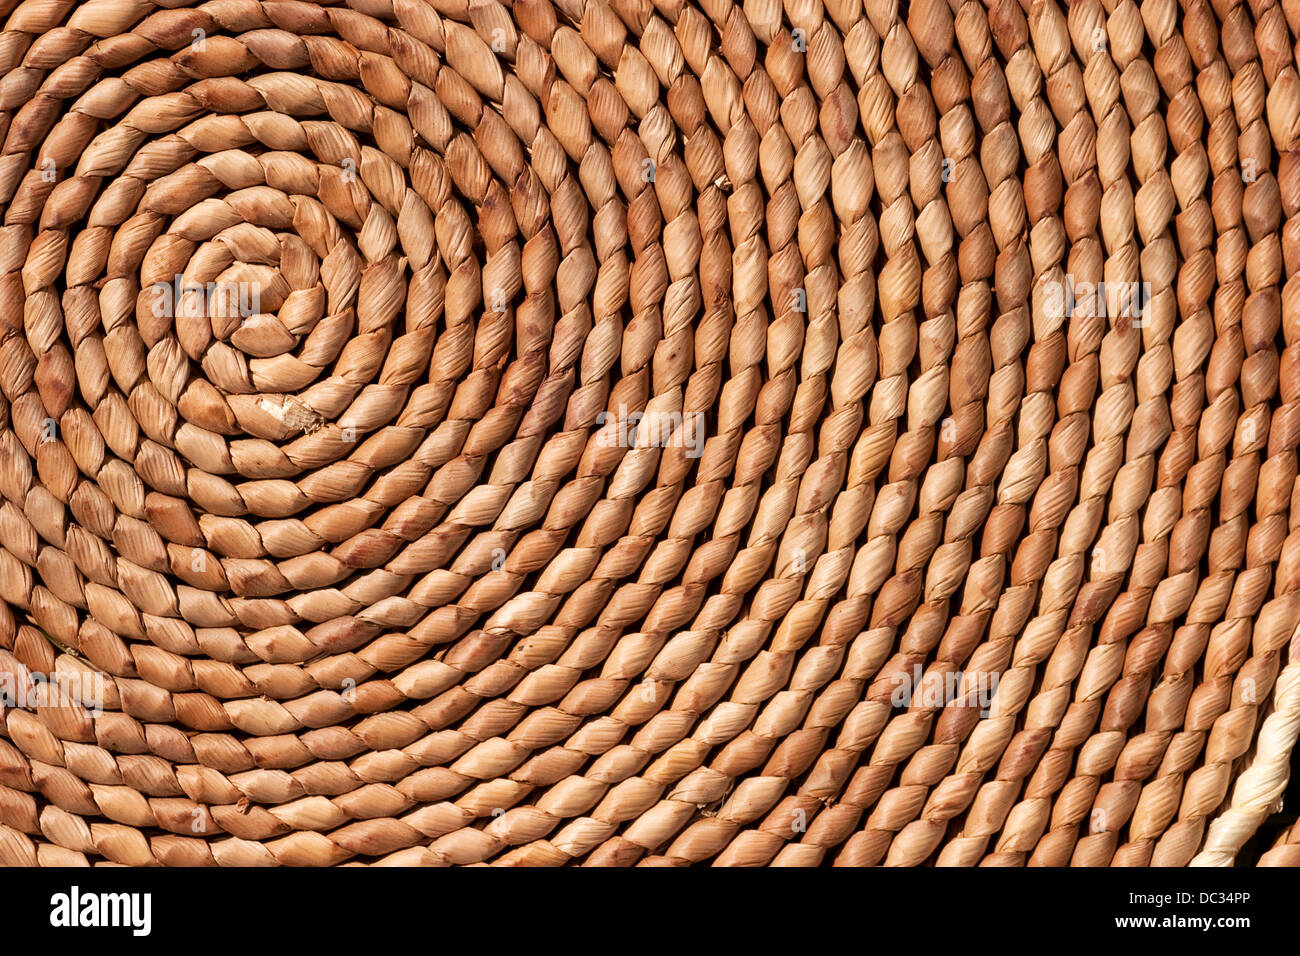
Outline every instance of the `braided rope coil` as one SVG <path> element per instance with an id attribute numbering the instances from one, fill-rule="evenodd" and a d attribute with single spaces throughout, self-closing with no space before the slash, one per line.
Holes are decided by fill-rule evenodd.
<path id="1" fill-rule="evenodd" d="M 1282 798 L 1300 727 L 1300 149 L 1299 4 L 1269 0 L 518 0 L 0 1 L 0 865 L 1230 865 Z M 1290 829 L 1259 863 L 1300 866 L 1300 829 Z"/>

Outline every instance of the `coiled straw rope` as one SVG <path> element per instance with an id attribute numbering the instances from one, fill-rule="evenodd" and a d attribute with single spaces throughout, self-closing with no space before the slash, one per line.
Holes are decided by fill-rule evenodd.
<path id="1" fill-rule="evenodd" d="M 1282 799 L 1300 726 L 1300 76 L 1300 4 L 1255 0 L 520 0 L 0 1 L 0 863 L 7 865 L 1229 865 Z M 1294 826 L 1258 862 L 1300 865 Z"/>

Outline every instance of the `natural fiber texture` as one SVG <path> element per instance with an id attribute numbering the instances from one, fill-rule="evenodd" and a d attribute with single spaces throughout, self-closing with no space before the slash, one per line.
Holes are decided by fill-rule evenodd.
<path id="1" fill-rule="evenodd" d="M 152 3 L 135 0 L 0 0 L 0 599 L 0 864 L 175 865 L 1230 865 L 1282 798 L 1300 725 L 1300 76 L 1300 2 L 1267 0 L 742 0 L 390 0 Z M 1259 862 L 1300 866 L 1300 827 L 1291 827 Z"/>

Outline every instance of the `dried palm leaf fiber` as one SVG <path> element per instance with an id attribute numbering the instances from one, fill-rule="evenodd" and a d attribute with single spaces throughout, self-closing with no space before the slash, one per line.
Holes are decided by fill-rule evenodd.
<path id="1" fill-rule="evenodd" d="M 518 0 L 354 0 L 350 3 L 0 0 L 0 599 L 0 862 L 9 865 L 1190 865 L 1300 865 L 1294 826 L 1252 861 L 1241 851 L 1282 799 L 1300 726 L 1300 376 L 1300 4 L 1225 0 L 745 0 Z"/>

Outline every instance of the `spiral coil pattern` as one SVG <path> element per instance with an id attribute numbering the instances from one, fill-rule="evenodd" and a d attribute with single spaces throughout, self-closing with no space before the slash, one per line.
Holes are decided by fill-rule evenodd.
<path id="1" fill-rule="evenodd" d="M 1300 505 L 1294 508 L 1300 435 L 1300 4 L 1258 0 L 655 0 L 208 0 L 0 0 L 0 690 L 0 864 L 35 865 L 1229 865 L 1282 797 L 1300 718 Z M 1294 828 L 1260 862 L 1300 865 Z"/>

